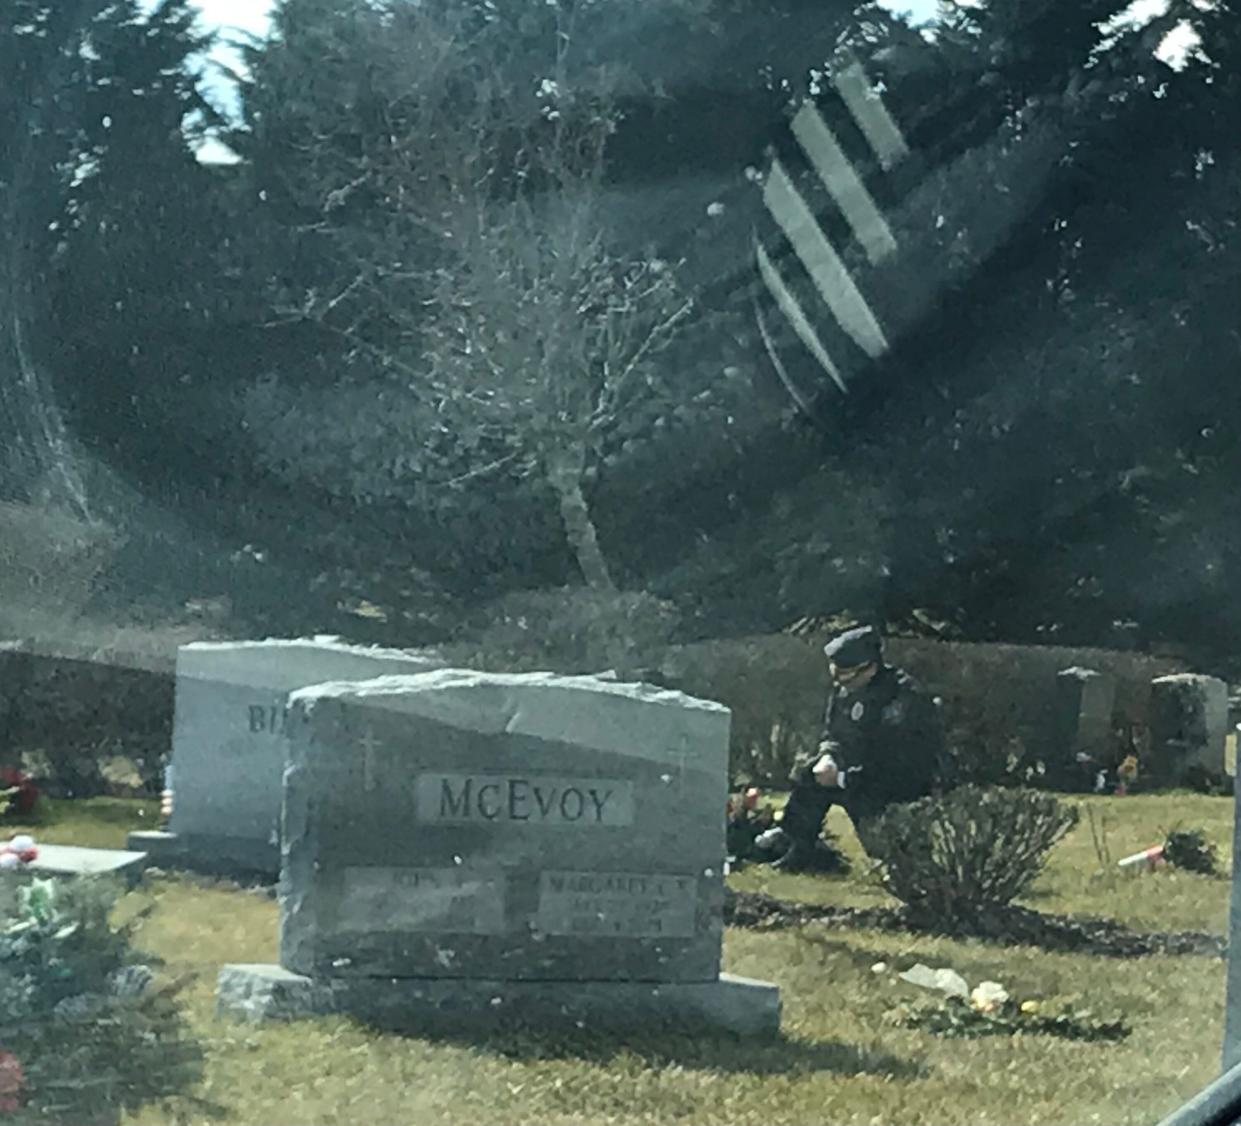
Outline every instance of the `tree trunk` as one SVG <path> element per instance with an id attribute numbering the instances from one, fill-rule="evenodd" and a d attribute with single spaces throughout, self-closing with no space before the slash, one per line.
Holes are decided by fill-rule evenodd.
<path id="1" fill-rule="evenodd" d="M 566 537 L 587 585 L 596 590 L 615 591 L 616 587 L 599 544 L 596 530 L 586 501 L 582 491 L 580 474 L 570 467 L 552 470 L 549 480 L 557 494 Z"/>

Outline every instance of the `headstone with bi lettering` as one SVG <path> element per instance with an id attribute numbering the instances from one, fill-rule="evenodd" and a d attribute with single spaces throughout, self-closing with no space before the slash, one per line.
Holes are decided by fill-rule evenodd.
<path id="1" fill-rule="evenodd" d="M 779 1019 L 776 987 L 721 975 L 724 839 L 729 713 L 720 705 L 649 686 L 600 678 L 445 671 L 304 689 L 290 696 L 281 883 L 280 966 L 228 966 L 220 974 L 221 1011 L 256 1018 L 328 1012 L 473 1015 L 511 1013 L 529 1021 L 562 1016 L 597 1023 L 702 1022 L 741 1031 L 774 1030 Z"/>
<path id="2" fill-rule="evenodd" d="M 245 873 L 275 878 L 280 871 L 279 824 L 285 749 L 284 713 L 290 691 L 325 681 L 364 680 L 387 674 L 422 672 L 439 666 L 438 660 L 421 654 L 348 645 L 334 638 L 319 637 L 310 639 L 191 643 L 178 649 L 170 779 L 172 810 L 167 831 L 131 833 L 128 847 L 148 854 L 150 864 L 184 867 L 212 873 Z"/>

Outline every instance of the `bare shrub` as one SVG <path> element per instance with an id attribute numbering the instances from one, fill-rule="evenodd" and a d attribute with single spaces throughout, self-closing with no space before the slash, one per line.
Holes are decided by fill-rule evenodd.
<path id="1" fill-rule="evenodd" d="M 935 925 L 967 924 L 998 908 L 1003 908 L 1029 889 L 1044 867 L 1049 850 L 1078 822 L 1078 811 L 1049 794 L 1026 789 L 966 785 L 943 795 L 893 807 L 868 827 L 866 848 L 880 863 L 880 877 L 885 888 L 904 903 L 918 920 Z"/>

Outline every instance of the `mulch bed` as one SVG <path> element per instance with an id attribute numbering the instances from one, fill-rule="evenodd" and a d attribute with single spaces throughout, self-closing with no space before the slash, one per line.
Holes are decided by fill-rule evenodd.
<path id="1" fill-rule="evenodd" d="M 1152 955 L 1192 955 L 1223 956 L 1227 945 L 1222 937 L 1202 932 L 1141 932 L 1109 919 L 1048 914 L 1015 905 L 990 910 L 967 921 L 944 922 L 919 919 L 903 907 L 841 907 L 788 901 L 760 893 L 727 890 L 723 921 L 729 925 L 752 929 L 780 929 L 812 923 L 837 928 L 860 928 L 894 932 L 930 933 L 957 938 L 976 938 L 1008 944 L 1034 945 L 1056 952 L 1085 953 L 1107 957 L 1134 957 Z"/>

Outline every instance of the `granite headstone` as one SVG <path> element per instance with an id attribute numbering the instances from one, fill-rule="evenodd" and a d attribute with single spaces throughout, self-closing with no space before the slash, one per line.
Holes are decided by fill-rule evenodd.
<path id="1" fill-rule="evenodd" d="M 721 975 L 724 833 L 729 714 L 722 706 L 649 686 L 587 677 L 442 671 L 356 683 L 317 685 L 290 696 L 281 883 L 280 966 L 230 966 L 221 971 L 220 1008 L 237 1016 L 268 1017 L 332 1011 L 519 1009 L 527 1019 L 572 1014 L 595 1023 L 687 1019 L 748 1032 L 778 1027 L 779 1003 L 776 987 Z"/>
<path id="2" fill-rule="evenodd" d="M 1198 767 L 1213 775 L 1221 776 L 1225 773 L 1228 714 L 1228 691 L 1225 683 L 1213 677 L 1189 674 L 1180 674 L 1156 678 L 1151 684 L 1150 761 L 1143 772 L 1154 782 L 1160 784 L 1176 784 L 1183 781 L 1190 767 Z"/>
<path id="3" fill-rule="evenodd" d="M 1048 763 L 1052 781 L 1078 779 L 1082 772 L 1076 765 L 1086 759 L 1095 764 L 1108 762 L 1113 736 L 1112 725 L 1116 686 L 1115 677 L 1095 670 L 1075 666 L 1061 670 L 1057 674 L 1049 724 L 1050 744 L 1048 751 Z"/>
<path id="4" fill-rule="evenodd" d="M 150 863 L 224 874 L 251 874 L 274 879 L 280 871 L 279 825 L 285 745 L 284 720 L 287 695 L 295 689 L 325 681 L 364 680 L 387 674 L 424 672 L 443 663 L 423 654 L 347 645 L 332 637 L 305 639 L 191 643 L 178 649 L 171 763 L 172 812 L 167 831 L 131 833 L 127 847 L 148 853 Z"/>

